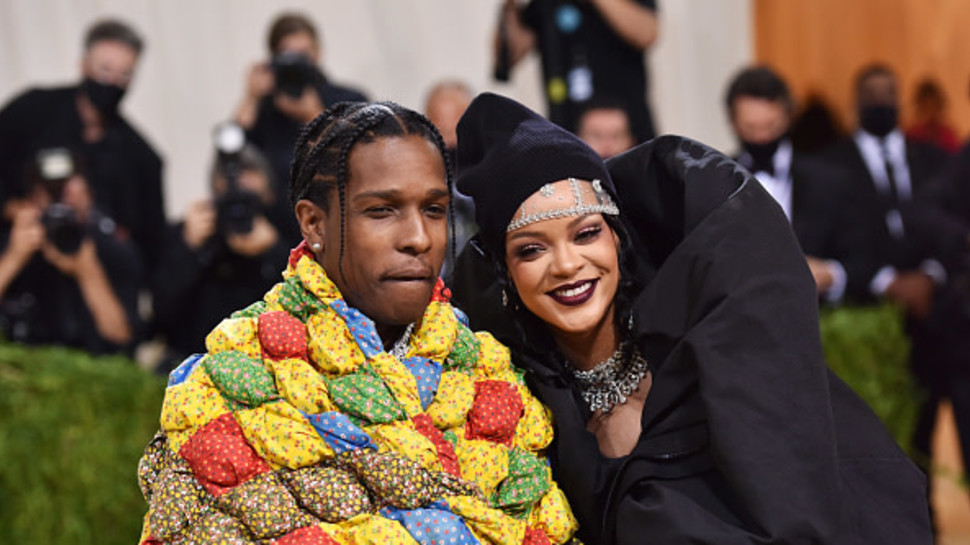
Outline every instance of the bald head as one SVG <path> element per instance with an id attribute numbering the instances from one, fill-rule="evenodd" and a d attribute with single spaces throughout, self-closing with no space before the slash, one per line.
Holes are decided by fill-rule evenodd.
<path id="1" fill-rule="evenodd" d="M 428 94 L 425 107 L 425 114 L 438 129 L 441 133 L 446 147 L 453 150 L 457 145 L 457 139 L 456 128 L 459 120 L 473 98 L 470 89 L 464 83 L 457 81 L 444 81 L 434 86 Z"/>

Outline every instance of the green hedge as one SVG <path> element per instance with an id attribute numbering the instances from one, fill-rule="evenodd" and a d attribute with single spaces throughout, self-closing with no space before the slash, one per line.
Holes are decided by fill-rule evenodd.
<path id="1" fill-rule="evenodd" d="M 825 356 L 831 369 L 865 400 L 887 427 L 900 446 L 909 452 L 911 438 L 915 426 L 921 394 L 915 384 L 909 369 L 909 341 L 903 332 L 903 315 L 895 306 L 885 305 L 876 307 L 845 307 L 834 309 L 824 309 L 821 314 L 820 329 Z"/>
<path id="2" fill-rule="evenodd" d="M 137 461 L 157 428 L 165 381 L 140 370 L 132 361 L 122 358 L 93 358 L 82 353 L 56 348 L 29 348 L 0 344 L 0 539 L 5 543 L 137 544 L 146 506 L 137 484 Z"/>
<path id="3" fill-rule="evenodd" d="M 140 370 L 133 362 L 122 358 L 94 358 L 77 352 L 53 348 L 29 348 L 0 344 L 0 540 L 6 543 L 136 544 L 146 506 L 137 485 L 136 469 L 139 456 L 157 428 L 165 381 Z M 847 308 L 823 311 L 821 325 L 822 339 L 830 366 L 869 403 L 901 444 L 906 445 L 915 420 L 916 398 L 906 364 L 908 349 L 899 312 L 889 307 Z"/>

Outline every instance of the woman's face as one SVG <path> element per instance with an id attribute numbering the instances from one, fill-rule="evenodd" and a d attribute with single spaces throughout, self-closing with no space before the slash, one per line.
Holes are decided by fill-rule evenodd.
<path id="1" fill-rule="evenodd" d="M 579 334 L 590 333 L 612 318 L 614 301 L 620 278 L 618 259 L 618 238 L 600 213 L 538 221 L 506 234 L 506 263 L 513 283 L 525 307 L 556 331 L 565 334 Z M 540 198 L 537 193 L 524 202 L 524 206 L 528 207 L 532 199 Z"/>

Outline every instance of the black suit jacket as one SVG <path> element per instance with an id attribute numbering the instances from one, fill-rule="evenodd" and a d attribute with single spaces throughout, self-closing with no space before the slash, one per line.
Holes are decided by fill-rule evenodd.
<path id="1" fill-rule="evenodd" d="M 874 275 L 882 266 L 890 265 L 899 270 L 911 270 L 919 267 L 922 261 L 935 257 L 934 244 L 934 227 L 919 219 L 927 214 L 920 204 L 913 201 L 894 203 L 879 193 L 875 182 L 854 140 L 850 137 L 835 144 L 827 153 L 827 158 L 847 173 L 851 184 L 860 197 L 856 209 L 856 215 L 865 228 L 863 232 L 866 241 L 864 245 L 870 270 Z M 932 145 L 906 140 L 906 155 L 913 195 L 917 194 L 938 175 L 947 162 L 946 153 Z M 905 234 L 898 238 L 891 234 L 886 222 L 886 215 L 891 206 L 897 206 L 901 210 Z"/>
<path id="2" fill-rule="evenodd" d="M 792 180 L 791 225 L 804 254 L 818 258 L 835 260 L 841 263 L 847 274 L 846 298 L 852 300 L 864 299 L 872 272 L 871 267 L 865 259 L 863 247 L 869 238 L 864 234 L 865 224 L 853 213 L 862 197 L 857 187 L 849 183 L 847 174 L 835 165 L 797 151 L 793 153 L 790 171 Z M 746 166 L 741 156 L 741 164 Z"/>

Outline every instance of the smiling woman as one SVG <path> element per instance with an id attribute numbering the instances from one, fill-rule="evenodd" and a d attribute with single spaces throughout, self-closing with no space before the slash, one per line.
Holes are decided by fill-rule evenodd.
<path id="1" fill-rule="evenodd" d="M 476 327 L 486 327 L 510 347 L 534 394 L 553 411 L 556 437 L 549 452 L 553 473 L 576 512 L 582 542 L 602 544 L 679 543 L 928 543 L 930 532 L 923 477 L 858 398 L 825 368 L 820 346 L 815 288 L 784 215 L 766 192 L 736 163 L 704 145 L 674 136 L 660 137 L 604 163 L 577 138 L 512 100 L 485 93 L 472 102 L 458 126 L 458 189 L 474 198 L 480 237 L 457 259 L 455 293 Z M 495 286 L 500 287 L 505 306 L 497 309 Z"/>

